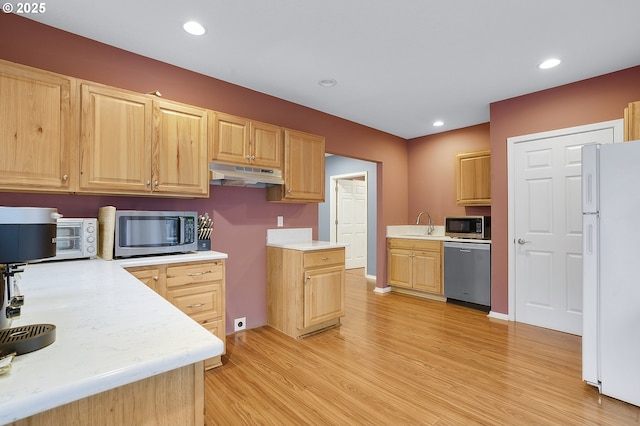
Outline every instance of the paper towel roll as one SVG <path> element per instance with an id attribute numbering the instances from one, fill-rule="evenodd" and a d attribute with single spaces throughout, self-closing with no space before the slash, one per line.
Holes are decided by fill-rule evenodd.
<path id="1" fill-rule="evenodd" d="M 99 226 L 99 245 L 98 256 L 106 260 L 112 260 L 114 251 L 115 223 L 116 208 L 113 206 L 106 206 L 99 208 L 98 220 Z"/>

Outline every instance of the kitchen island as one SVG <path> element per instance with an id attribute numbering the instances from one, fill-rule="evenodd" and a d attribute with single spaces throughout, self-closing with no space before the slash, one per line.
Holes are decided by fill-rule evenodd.
<path id="1" fill-rule="evenodd" d="M 0 376 L 0 425 L 23 419 L 30 424 L 134 424 L 144 422 L 154 424 L 202 424 L 204 407 L 203 360 L 222 354 L 224 343 L 122 268 L 159 262 L 215 259 L 225 259 L 227 254 L 209 251 L 191 254 L 108 261 L 100 259 L 28 264 L 18 281 L 25 300 L 21 316 L 13 320 L 12 327 L 34 324 L 55 324 L 57 339 L 50 345 L 37 351 L 17 356 L 9 373 Z"/>
<path id="2" fill-rule="evenodd" d="M 340 319 L 345 315 L 345 256 L 346 244 L 312 240 L 312 228 L 292 228 L 288 229 L 267 229 L 267 307 L 268 325 L 294 338 L 301 338 L 340 324 Z"/>

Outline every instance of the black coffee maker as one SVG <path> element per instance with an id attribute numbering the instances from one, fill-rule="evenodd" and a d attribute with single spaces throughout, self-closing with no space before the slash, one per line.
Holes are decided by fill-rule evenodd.
<path id="1" fill-rule="evenodd" d="M 0 275 L 2 279 L 0 283 L 0 354 L 14 352 L 19 354 L 33 351 L 52 343 L 55 339 L 55 326 L 48 324 L 10 328 L 12 319 L 20 315 L 21 308 L 24 303 L 24 296 L 16 294 L 14 279 L 16 274 L 23 271 L 26 262 L 56 256 L 56 228 L 57 220 L 60 216 L 55 208 L 17 207 L 0 207 Z"/>

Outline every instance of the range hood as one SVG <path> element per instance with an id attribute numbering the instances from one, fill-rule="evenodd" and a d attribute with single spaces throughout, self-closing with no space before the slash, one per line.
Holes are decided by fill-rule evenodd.
<path id="1" fill-rule="evenodd" d="M 246 166 L 237 166 L 212 162 L 209 164 L 210 184 L 215 185 L 237 186 L 246 187 L 267 187 L 285 184 L 282 175 L 282 171 L 278 169 L 264 168 L 258 168 Z"/>

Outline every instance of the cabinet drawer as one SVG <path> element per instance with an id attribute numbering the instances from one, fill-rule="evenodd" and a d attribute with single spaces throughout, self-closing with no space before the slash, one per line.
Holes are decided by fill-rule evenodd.
<path id="1" fill-rule="evenodd" d="M 202 313 L 191 314 L 190 317 L 219 338 L 224 341 L 225 334 L 225 330 L 223 328 L 223 320 L 211 312 L 200 312 Z"/>
<path id="2" fill-rule="evenodd" d="M 156 293 L 160 293 L 159 283 L 161 278 L 161 273 L 160 268 L 156 267 L 135 267 L 131 268 L 126 268 L 126 270 L 139 280 L 155 291 Z"/>
<path id="3" fill-rule="evenodd" d="M 304 268 L 310 268 L 318 266 L 345 264 L 345 251 L 343 247 L 339 249 L 330 249 L 317 251 L 307 252 L 304 253 Z"/>
<path id="4" fill-rule="evenodd" d="M 413 239 L 393 238 L 389 238 L 387 244 L 389 249 L 396 248 L 411 250 L 437 251 L 441 251 L 442 242 L 437 240 L 423 240 Z"/>
<path id="5" fill-rule="evenodd" d="M 222 280 L 224 275 L 223 262 L 215 262 L 213 263 L 184 264 L 176 266 L 168 266 L 166 274 L 167 286 L 168 288 L 180 286 L 182 285 L 193 284 Z"/>
<path id="6" fill-rule="evenodd" d="M 167 292 L 167 298 L 169 301 L 188 315 L 206 312 L 212 317 L 220 317 L 222 314 L 222 288 L 221 284 L 215 283 L 205 285 L 181 289 L 171 290 Z"/>

